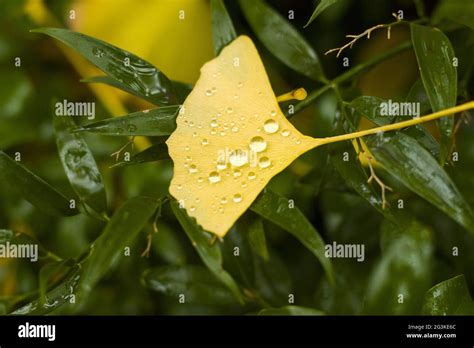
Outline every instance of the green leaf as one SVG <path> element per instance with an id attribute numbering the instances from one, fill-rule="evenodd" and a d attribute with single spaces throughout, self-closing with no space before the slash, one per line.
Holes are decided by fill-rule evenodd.
<path id="1" fill-rule="evenodd" d="M 173 297 L 178 301 L 180 295 L 184 295 L 186 303 L 212 305 L 223 305 L 236 303 L 236 300 L 232 293 L 205 267 L 194 265 L 184 265 L 180 266 L 164 266 L 152 268 L 145 271 L 142 278 L 143 283 L 150 289 L 164 294 Z"/>
<path id="2" fill-rule="evenodd" d="M 286 306 L 278 308 L 273 308 L 263 309 L 257 314 L 264 316 L 315 316 L 326 315 L 322 311 L 311 308 L 297 306 L 293 306 L 289 305 L 290 306 Z"/>
<path id="3" fill-rule="evenodd" d="M 294 236 L 319 259 L 331 283 L 335 280 L 332 268 L 331 261 L 325 257 L 325 244 L 318 232 L 297 207 L 290 208 L 288 199 L 271 191 L 266 188 L 257 198 L 251 207 L 254 212 L 282 228 Z"/>
<path id="4" fill-rule="evenodd" d="M 113 165 L 112 167 L 123 167 L 125 166 L 141 164 L 141 163 L 154 162 L 166 159 L 170 159 L 169 152 L 168 154 L 168 149 L 165 143 L 159 143 L 153 145 L 142 151 L 132 156 L 129 161 L 123 161 Z"/>
<path id="5" fill-rule="evenodd" d="M 406 98 L 406 101 L 411 102 L 416 102 L 420 103 L 420 114 L 423 115 L 427 114 L 430 109 L 431 111 L 431 105 L 427 95 L 421 79 L 418 79 L 413 85 L 410 90 Z"/>
<path id="6" fill-rule="evenodd" d="M 149 110 L 136 112 L 123 116 L 110 118 L 73 129 L 74 132 L 89 132 L 115 136 L 158 136 L 169 135 L 176 129 L 176 117 L 180 106 L 168 106 Z"/>
<path id="7" fill-rule="evenodd" d="M 329 7 L 337 2 L 339 0 L 321 0 L 315 9 L 313 13 L 308 21 L 304 27 L 306 28 L 309 24 L 313 22 L 321 13 Z"/>
<path id="8" fill-rule="evenodd" d="M 57 261 L 46 264 L 42 267 L 39 274 L 39 304 L 44 305 L 47 301 L 47 292 L 49 284 L 52 280 L 54 284 L 54 282 L 58 277 L 63 278 L 68 274 L 70 270 L 74 265 L 73 261 L 70 259 L 65 260 Z"/>
<path id="9" fill-rule="evenodd" d="M 393 224 L 387 223 L 382 233 L 382 238 L 388 241 L 383 249 L 381 258 L 373 270 L 369 279 L 366 298 L 367 313 L 376 314 L 418 314 L 421 309 L 422 301 L 425 291 L 429 288 L 431 281 L 433 254 L 433 239 L 431 231 L 414 221 L 407 229 L 399 229 Z"/>
<path id="10" fill-rule="evenodd" d="M 411 32 L 412 40 L 420 71 L 423 85 L 431 105 L 434 112 L 454 106 L 457 99 L 457 71 L 453 64 L 453 60 L 455 56 L 454 51 L 450 42 L 446 35 L 438 29 L 419 25 L 411 24 Z M 451 149 L 453 127 L 454 121 L 452 117 L 443 117 L 438 122 L 441 138 L 441 144 L 440 163 L 444 163 Z"/>
<path id="11" fill-rule="evenodd" d="M 79 266 L 74 266 L 71 270 L 68 275 L 62 283 L 55 287 L 46 294 L 44 303 L 42 303 L 41 299 L 37 299 L 22 306 L 9 314 L 14 315 L 45 315 L 62 306 L 67 303 L 71 303 L 74 298 L 76 289 L 81 275 Z"/>
<path id="12" fill-rule="evenodd" d="M 467 284 L 464 275 L 460 275 L 442 282 L 431 288 L 426 294 L 422 311 L 423 314 L 428 315 L 474 315 L 474 303 L 471 298 Z"/>
<path id="13" fill-rule="evenodd" d="M 212 27 L 212 31 L 215 55 L 217 56 L 223 48 L 236 38 L 236 33 L 230 17 L 228 13 L 223 0 L 211 0 Z"/>
<path id="14" fill-rule="evenodd" d="M 196 223 L 193 219 L 189 217 L 183 209 L 181 209 L 176 201 L 172 199 L 171 204 L 173 212 L 196 250 L 204 263 L 208 268 L 234 295 L 239 301 L 239 302 L 243 304 L 243 296 L 238 286 L 234 280 L 222 267 L 222 255 L 218 245 L 210 245 L 210 240 L 208 236 Z"/>
<path id="15" fill-rule="evenodd" d="M 367 143 L 376 159 L 381 162 L 387 171 L 411 190 L 437 207 L 474 234 L 474 216 L 470 207 L 466 202 L 450 178 L 443 169 L 429 153 L 412 138 L 401 133 L 397 133 L 389 136 L 379 137 L 372 137 Z"/>
<path id="16" fill-rule="evenodd" d="M 455 22 L 466 26 L 474 30 L 474 1 L 470 0 L 441 0 L 438 4 L 432 16 L 434 23 L 436 24 L 445 19 L 451 20 Z"/>
<path id="17" fill-rule="evenodd" d="M 88 83 L 100 83 L 108 85 L 114 87 L 141 98 L 147 101 L 147 98 L 142 95 L 135 90 L 126 86 L 122 84 L 118 81 L 111 77 L 106 75 L 101 76 L 95 76 L 87 78 L 81 79 L 81 82 Z M 181 103 L 183 102 L 192 89 L 193 86 L 188 84 L 176 81 L 171 81 L 176 95 L 178 97 L 178 101 Z"/>
<path id="18" fill-rule="evenodd" d="M 58 216 L 69 216 L 78 214 L 77 208 L 70 208 L 70 203 L 68 199 L 43 180 L 27 169 L 19 163 L 11 158 L 2 151 L 0 151 L 0 183 L 5 187 L 10 188 L 20 196 L 28 201 L 40 210 L 48 214 Z"/>
<path id="19" fill-rule="evenodd" d="M 81 134 L 71 134 L 69 130 L 75 127 L 75 122 L 69 117 L 54 117 L 54 125 L 59 156 L 65 172 L 72 187 L 82 202 L 89 206 L 100 215 L 105 214 L 107 209 L 107 199 L 104 186 L 101 175 L 96 162 L 91 151 Z"/>
<path id="20" fill-rule="evenodd" d="M 155 212 L 158 206 L 158 201 L 151 197 L 139 197 L 132 198 L 124 203 L 114 214 L 99 237 L 94 242 L 91 247 L 91 251 L 88 257 L 84 261 L 84 270 L 80 285 L 81 295 L 87 294 L 100 279 L 113 265 L 124 251 L 124 247 L 129 247 L 131 243 Z"/>
<path id="21" fill-rule="evenodd" d="M 125 90 L 132 90 L 138 95 L 156 105 L 170 105 L 178 103 L 171 81 L 164 74 L 151 64 L 131 53 L 102 41 L 80 33 L 58 28 L 39 28 L 31 31 L 48 35 L 62 42 L 75 50 L 113 79 L 116 80 L 115 84 L 121 84 Z"/>
<path id="22" fill-rule="evenodd" d="M 187 257 L 186 250 L 181 240 L 178 237 L 180 236 L 168 225 L 161 221 L 157 221 L 156 224 L 158 232 L 156 235 L 153 235 L 152 247 L 156 254 L 167 263 L 175 265 L 183 265 L 187 262 Z"/>
<path id="23" fill-rule="evenodd" d="M 254 218 L 249 224 L 248 229 L 248 237 L 250 245 L 253 250 L 256 254 L 260 256 L 267 262 L 269 258 L 269 254 L 267 246 L 266 241 L 265 233 L 262 219 L 258 218 Z"/>
<path id="24" fill-rule="evenodd" d="M 392 115 L 385 116 L 381 114 L 381 103 L 388 103 L 388 101 L 383 99 L 371 96 L 361 96 L 356 98 L 350 103 L 350 107 L 363 116 L 373 122 L 377 125 L 380 126 L 393 123 L 398 120 L 404 121 L 406 117 L 402 116 L 397 117 Z M 433 137 L 427 130 L 426 128 L 421 125 L 417 125 L 403 130 L 401 132 L 414 138 L 434 156 L 437 157 L 439 154 L 439 145 Z M 411 102 L 419 102 L 415 99 L 407 99 Z M 424 107 L 420 106 L 420 112 L 423 114 L 421 110 Z M 419 84 L 423 90 L 421 82 Z M 428 104 L 428 110 L 431 108 Z"/>
<path id="25" fill-rule="evenodd" d="M 325 80 L 320 61 L 316 53 L 313 49 L 300 33 L 284 18 L 269 6 L 262 0 L 256 0 L 252 1 L 240 0 L 239 3 L 247 20 L 258 38 L 271 53 L 283 63 L 294 70 L 302 74 L 315 80 Z"/>

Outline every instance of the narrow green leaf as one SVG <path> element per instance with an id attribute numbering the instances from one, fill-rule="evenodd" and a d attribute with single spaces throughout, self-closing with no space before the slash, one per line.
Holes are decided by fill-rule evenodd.
<path id="1" fill-rule="evenodd" d="M 74 129 L 74 132 L 89 132 L 115 136 L 158 136 L 169 135 L 176 129 L 176 117 L 180 106 L 168 106 L 149 110 L 136 112 L 120 117 L 115 117 L 93 123 Z"/>
<path id="2" fill-rule="evenodd" d="M 325 315 L 325 313 L 321 311 L 316 309 L 298 306 L 284 306 L 286 307 L 274 308 L 263 309 L 257 314 L 264 316 L 316 316 Z"/>
<path id="3" fill-rule="evenodd" d="M 212 27 L 212 31 L 215 55 L 217 56 L 223 48 L 236 38 L 237 35 L 223 0 L 211 0 Z"/>
<path id="4" fill-rule="evenodd" d="M 139 196 L 126 201 L 114 214 L 102 233 L 95 241 L 92 245 L 90 254 L 84 261 L 84 269 L 83 276 L 80 283 L 80 290 L 83 294 L 87 294 L 100 279 L 113 265 L 120 255 L 123 255 L 124 248 L 131 245 L 130 244 L 147 223 L 158 207 L 158 201 L 152 198 Z"/>
<path id="5" fill-rule="evenodd" d="M 0 151 L 0 183 L 5 187 L 10 188 L 20 196 L 28 201 L 39 209 L 48 214 L 56 216 L 69 216 L 78 214 L 77 208 L 70 208 L 70 203 L 68 199 L 43 180 L 7 155 L 2 151 Z"/>
<path id="6" fill-rule="evenodd" d="M 210 246 L 210 239 L 206 233 L 197 225 L 193 219 L 189 217 L 183 209 L 181 209 L 176 201 L 172 200 L 171 205 L 173 211 L 179 222 L 196 250 L 204 263 L 208 268 L 223 284 L 227 286 L 234 295 L 239 301 L 241 303 L 243 303 L 243 296 L 238 286 L 234 280 L 222 267 L 222 255 L 218 245 L 216 244 Z"/>
<path id="7" fill-rule="evenodd" d="M 142 151 L 132 156 L 129 161 L 125 161 L 117 163 L 112 167 L 120 167 L 139 164 L 149 162 L 153 162 L 162 160 L 166 159 L 170 159 L 169 152 L 168 154 L 168 149 L 165 143 L 159 143 L 153 145 Z"/>
<path id="8" fill-rule="evenodd" d="M 107 199 L 104 186 L 101 175 L 93 155 L 81 134 L 71 134 L 70 130 L 75 127 L 75 122 L 69 117 L 54 117 L 54 125 L 59 156 L 65 172 L 72 187 L 82 202 L 88 205 L 100 215 L 105 214 L 107 209 Z"/>
<path id="9" fill-rule="evenodd" d="M 70 258 L 66 260 L 57 261 L 46 264 L 42 267 L 39 274 L 39 302 L 42 306 L 48 301 L 47 297 L 47 293 L 48 287 L 52 280 L 54 284 L 55 278 L 64 278 L 69 272 L 74 263 Z"/>
<path id="10" fill-rule="evenodd" d="M 447 214 L 461 225 L 474 234 L 474 216 L 470 207 L 466 202 L 450 178 L 443 169 L 427 151 L 422 147 L 412 138 L 402 133 L 397 133 L 381 137 L 372 137 L 367 143 L 375 157 L 381 162 L 388 172 L 399 180 L 411 190 L 431 203 Z"/>
<path id="11" fill-rule="evenodd" d="M 256 254 L 260 256 L 267 262 L 269 258 L 269 254 L 266 242 L 265 231 L 264 232 L 263 222 L 259 217 L 250 222 L 248 229 L 248 237 L 250 245 L 253 250 Z"/>
<path id="12" fill-rule="evenodd" d="M 266 188 L 259 196 L 251 206 L 251 210 L 268 220 L 282 228 L 293 235 L 317 257 L 321 263 L 331 283 L 335 282 L 331 261 L 325 255 L 325 244 L 318 232 L 297 207 L 290 208 L 288 199 L 271 191 Z"/>
<path id="13" fill-rule="evenodd" d="M 62 42 L 75 50 L 113 79 L 116 80 L 116 84 L 123 85 L 125 89 L 133 90 L 138 95 L 154 104 L 161 105 L 169 105 L 176 104 L 178 101 L 174 93 L 173 86 L 171 82 L 164 74 L 151 64 L 131 53 L 102 41 L 83 34 L 74 32 L 66 29 L 54 28 L 39 28 L 31 31 L 48 35 Z"/>
<path id="14" fill-rule="evenodd" d="M 381 237 L 388 240 L 383 250 L 381 258 L 371 274 L 368 284 L 366 303 L 366 312 L 372 314 L 418 314 L 421 309 L 423 296 L 430 285 L 432 272 L 431 267 L 433 260 L 433 239 L 431 231 L 414 221 L 407 229 L 400 229 L 390 223 L 386 225 Z"/>
<path id="15" fill-rule="evenodd" d="M 313 13 L 308 21 L 304 27 L 306 28 L 309 24 L 313 22 L 321 13 L 329 7 L 336 3 L 339 0 L 321 0 L 315 9 Z"/>
<path id="16" fill-rule="evenodd" d="M 426 294 L 422 311 L 423 314 L 428 315 L 474 315 L 474 302 L 471 298 L 467 284 L 464 275 L 460 275 L 442 282 L 431 288 Z"/>
<path id="17" fill-rule="evenodd" d="M 142 278 L 143 283 L 150 289 L 178 299 L 180 295 L 184 295 L 186 303 L 209 305 L 218 305 L 235 304 L 236 300 L 232 293 L 205 267 L 194 265 L 184 265 L 180 266 L 164 266 L 152 268 L 145 271 Z"/>
<path id="18" fill-rule="evenodd" d="M 247 20 L 258 38 L 271 53 L 283 63 L 294 70 L 302 74 L 315 80 L 325 80 L 319 58 L 314 50 L 299 32 L 284 18 L 262 0 L 256 0 L 252 1 L 240 0 L 239 3 Z"/>
<path id="19" fill-rule="evenodd" d="M 22 306 L 9 314 L 14 315 L 45 315 L 57 309 L 67 303 L 72 303 L 76 291 L 81 274 L 78 266 L 73 267 L 64 281 L 53 289 L 47 292 L 44 303 L 39 299 L 34 300 Z"/>
<path id="20" fill-rule="evenodd" d="M 457 98 L 457 71 L 453 64 L 453 60 L 455 56 L 454 51 L 450 42 L 446 35 L 438 29 L 419 25 L 411 24 L 411 32 L 412 40 L 420 71 L 423 85 L 430 102 L 433 111 L 437 111 L 454 106 L 455 106 Z M 452 117 L 445 117 L 440 119 L 438 123 L 441 136 L 441 142 L 440 163 L 444 163 L 451 149 L 453 127 L 454 121 Z"/>
<path id="21" fill-rule="evenodd" d="M 139 93 L 135 90 L 124 85 L 118 81 L 111 77 L 106 75 L 101 76 L 95 76 L 87 78 L 82 79 L 81 82 L 88 83 L 100 83 L 108 85 L 134 95 L 145 100 L 148 100 L 143 95 Z M 187 96 L 192 90 L 193 86 L 188 84 L 176 81 L 171 81 L 176 95 L 180 103 L 184 102 Z"/>

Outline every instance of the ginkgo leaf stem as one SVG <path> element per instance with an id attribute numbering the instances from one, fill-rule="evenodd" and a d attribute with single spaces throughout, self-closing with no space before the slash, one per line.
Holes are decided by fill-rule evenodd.
<path id="1" fill-rule="evenodd" d="M 303 100 L 307 97 L 307 93 L 305 89 L 303 88 L 299 88 L 279 96 L 277 98 L 278 103 L 279 102 L 283 102 L 293 100 L 299 100 L 299 101 Z"/>
<path id="2" fill-rule="evenodd" d="M 474 100 L 466 103 L 436 112 L 420 117 L 405 121 L 364 130 L 325 138 L 314 138 L 314 147 L 327 144 L 364 137 L 364 136 L 396 130 L 435 120 L 447 116 L 452 116 L 457 113 L 472 109 L 474 109 Z"/>

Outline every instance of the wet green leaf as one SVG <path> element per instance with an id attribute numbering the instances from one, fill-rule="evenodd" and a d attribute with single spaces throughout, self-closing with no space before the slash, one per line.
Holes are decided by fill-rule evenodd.
<path id="1" fill-rule="evenodd" d="M 91 151 L 82 136 L 78 133 L 73 134 L 69 131 L 75 127 L 75 122 L 69 117 L 54 117 L 54 125 L 59 156 L 65 172 L 72 187 L 82 202 L 86 204 L 99 214 L 105 214 L 107 209 L 107 199 L 104 186 L 101 175 L 96 162 Z"/>
<path id="2" fill-rule="evenodd" d="M 100 69 L 110 77 L 116 80 L 116 84 L 124 85 L 124 89 L 130 89 L 143 98 L 154 104 L 161 105 L 169 105 L 176 104 L 178 100 L 174 92 L 173 86 L 170 80 L 158 69 L 146 61 L 126 51 L 102 41 L 80 33 L 58 28 L 39 28 L 31 31 L 48 35 L 62 42 L 75 50 Z"/>
<path id="3" fill-rule="evenodd" d="M 142 151 L 132 156 L 129 161 L 125 161 L 117 163 L 112 167 L 121 167 L 125 166 L 158 161 L 166 159 L 171 159 L 168 153 L 168 149 L 165 143 L 159 143 L 153 145 Z"/>
<path id="4" fill-rule="evenodd" d="M 443 32 L 438 29 L 419 25 L 411 24 L 411 32 L 412 40 L 418 63 L 424 88 L 428 97 L 433 111 L 437 111 L 454 106 L 457 99 L 457 71 L 453 64 L 453 60 L 455 56 L 454 51 L 449 40 Z M 444 163 L 451 150 L 453 126 L 454 122 L 453 117 L 443 117 L 438 121 L 441 138 L 440 163 Z"/>
<path id="5" fill-rule="evenodd" d="M 158 136 L 169 135 L 176 129 L 176 117 L 180 106 L 168 106 L 149 110 L 136 112 L 120 117 L 115 117 L 93 123 L 74 129 L 74 132 L 88 132 L 97 133 L 105 135 L 118 136 Z"/>
<path id="6" fill-rule="evenodd" d="M 333 283 L 334 277 L 330 260 L 325 257 L 325 244 L 318 232 L 297 207 L 290 207 L 289 200 L 286 198 L 266 189 L 260 195 L 251 206 L 251 210 L 268 220 L 279 226 L 294 236 L 307 248 L 316 256 L 321 263 L 326 273 L 329 280 Z"/>
<path id="7" fill-rule="evenodd" d="M 248 237 L 250 245 L 254 252 L 255 253 L 260 256 L 267 261 L 269 258 L 269 254 L 266 241 L 265 233 L 263 225 L 263 221 L 259 218 L 254 218 L 250 223 L 248 227 Z"/>
<path id="8" fill-rule="evenodd" d="M 68 199 L 50 185 L 23 166 L 18 162 L 14 160 L 2 151 L 0 151 L 0 182 L 4 187 L 8 187 L 21 197 L 25 199 L 42 211 L 48 214 L 58 216 L 69 216 L 78 214 L 77 208 L 70 208 L 70 203 Z"/>
<path id="9" fill-rule="evenodd" d="M 235 304 L 236 300 L 232 293 L 205 267 L 194 265 L 185 265 L 181 266 L 165 266 L 152 268 L 145 271 L 142 278 L 143 283 L 150 289 L 175 298 L 178 303 L 180 295 L 184 295 L 185 303 L 216 305 Z"/>
<path id="10" fill-rule="evenodd" d="M 299 32 L 284 18 L 269 6 L 262 0 L 256 0 L 252 1 L 240 0 L 239 2 L 245 16 L 256 35 L 269 51 L 283 63 L 294 70 L 302 74 L 315 80 L 324 80 L 324 76 L 319 58 L 314 50 Z"/>
<path id="11" fill-rule="evenodd" d="M 270 316 L 315 316 L 326 315 L 322 311 L 311 308 L 296 306 L 284 306 L 286 307 L 274 308 L 262 309 L 257 315 Z"/>
<path id="12" fill-rule="evenodd" d="M 431 281 L 433 253 L 433 239 L 431 231 L 413 221 L 407 229 L 400 229 L 388 222 L 383 231 L 383 237 L 388 241 L 383 249 L 381 258 L 371 273 L 368 284 L 366 302 L 366 312 L 373 314 L 418 314 L 421 309 L 424 293 L 429 288 Z"/>
<path id="13" fill-rule="evenodd" d="M 45 265 L 41 268 L 39 275 L 39 302 L 42 306 L 47 303 L 47 292 L 50 282 L 54 283 L 57 278 L 64 278 L 69 273 L 70 269 L 74 266 L 74 262 L 70 259 L 64 260 L 52 262 Z"/>
<path id="14" fill-rule="evenodd" d="M 420 103 L 420 114 L 422 115 L 426 114 L 431 110 L 431 106 L 430 101 L 427 95 L 421 79 L 419 79 L 414 83 L 409 92 L 406 98 L 407 103 L 408 102 L 416 102 Z"/>
<path id="15" fill-rule="evenodd" d="M 157 209 L 158 205 L 158 201 L 153 198 L 138 196 L 126 201 L 114 214 L 102 233 L 95 241 L 92 245 L 90 254 L 84 261 L 84 270 L 80 285 L 80 289 L 82 295 L 87 294 L 100 279 L 114 264 L 124 252 L 126 247 L 131 247 L 131 243 L 137 235 L 144 227 Z"/>
<path id="16" fill-rule="evenodd" d="M 212 29 L 214 48 L 215 53 L 217 56 L 223 47 L 224 47 L 236 38 L 236 33 L 230 17 L 228 13 L 225 5 L 223 0 L 211 0 L 212 25 Z"/>
<path id="17" fill-rule="evenodd" d="M 474 216 L 470 207 L 466 202 L 450 178 L 443 169 L 429 153 L 412 138 L 401 133 L 387 135 L 382 138 L 375 137 L 368 141 L 367 143 L 375 157 L 381 162 L 388 172 L 410 189 L 443 211 L 468 230 L 474 233 Z"/>
<path id="18" fill-rule="evenodd" d="M 57 309 L 67 303 L 75 303 L 75 292 L 81 275 L 79 266 L 74 266 L 71 270 L 63 282 L 51 290 L 46 293 L 44 304 L 39 298 L 22 306 L 11 313 L 11 315 L 45 315 Z"/>
<path id="19" fill-rule="evenodd" d="M 431 288 L 426 294 L 422 312 L 427 315 L 474 315 L 474 302 L 471 298 L 467 284 L 464 275 L 460 275 L 442 282 Z"/>
<path id="20" fill-rule="evenodd" d="M 304 27 L 306 27 L 311 23 L 324 11 L 329 7 L 337 2 L 339 0 L 321 0 L 318 4 L 310 18 Z"/>
<path id="21" fill-rule="evenodd" d="M 222 255 L 218 245 L 217 244 L 211 245 L 209 236 L 197 225 L 195 221 L 186 214 L 185 210 L 180 208 L 177 202 L 173 200 L 171 204 L 172 209 L 176 217 L 196 250 L 204 263 L 208 268 L 222 283 L 226 285 L 238 300 L 243 304 L 243 296 L 238 286 L 232 277 L 222 267 Z"/>

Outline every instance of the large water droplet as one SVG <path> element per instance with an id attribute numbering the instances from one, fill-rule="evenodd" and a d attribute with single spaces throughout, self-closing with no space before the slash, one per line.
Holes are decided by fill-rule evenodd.
<path id="1" fill-rule="evenodd" d="M 233 166 L 240 167 L 248 163 L 248 153 L 245 151 L 239 149 L 232 152 L 229 157 L 229 161 Z"/>
<path id="2" fill-rule="evenodd" d="M 274 133 L 278 131 L 279 127 L 278 123 L 275 120 L 271 119 L 267 119 L 264 124 L 264 131 L 270 134 Z"/>
<path id="3" fill-rule="evenodd" d="M 256 178 L 256 174 L 253 172 L 249 172 L 248 175 L 249 180 L 254 180 Z"/>
<path id="4" fill-rule="evenodd" d="M 250 148 L 254 151 L 258 153 L 263 151 L 266 149 L 267 145 L 266 141 L 261 137 L 259 136 L 255 136 L 257 137 L 253 137 L 250 142 Z"/>
<path id="5" fill-rule="evenodd" d="M 234 194 L 233 199 L 234 202 L 237 203 L 241 202 L 242 200 L 242 196 L 239 194 Z"/>
<path id="6" fill-rule="evenodd" d="M 209 174 L 209 181 L 212 183 L 216 183 L 220 181 L 221 180 L 220 176 L 218 172 L 217 172 L 214 171 Z"/>
<path id="7" fill-rule="evenodd" d="M 266 168 L 270 166 L 271 162 L 269 158 L 267 157 L 261 157 L 259 160 L 259 166 L 262 168 Z"/>

